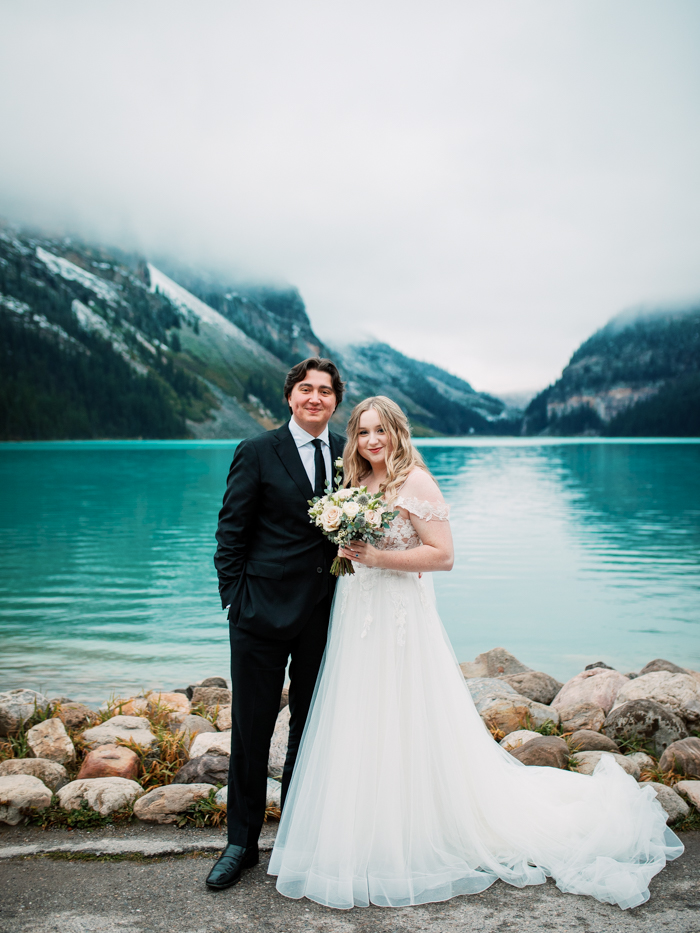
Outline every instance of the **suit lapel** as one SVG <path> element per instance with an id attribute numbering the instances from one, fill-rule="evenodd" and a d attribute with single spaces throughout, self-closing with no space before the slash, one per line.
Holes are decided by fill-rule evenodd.
<path id="1" fill-rule="evenodd" d="M 313 490 L 307 474 L 302 463 L 296 444 L 286 423 L 276 433 L 274 445 L 275 450 L 287 472 L 299 489 L 306 501 L 310 500 L 313 496 Z"/>

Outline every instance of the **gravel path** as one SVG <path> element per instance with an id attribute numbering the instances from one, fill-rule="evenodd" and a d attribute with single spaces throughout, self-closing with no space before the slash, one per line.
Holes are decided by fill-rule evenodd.
<path id="1" fill-rule="evenodd" d="M 633 911 L 626 911 L 585 898 L 561 894 L 552 883 L 520 890 L 498 882 L 483 894 L 420 907 L 398 909 L 366 908 L 340 913 L 304 900 L 292 901 L 277 895 L 273 880 L 265 874 L 270 854 L 264 853 L 260 866 L 245 874 L 241 884 L 225 892 L 209 892 L 203 881 L 215 857 L 194 854 L 142 859 L 100 860 L 59 856 L 35 856 L 6 859 L 0 862 L 1 888 L 0 933 L 184 933 L 362 933 L 396 933 L 406 931 L 477 933 L 548 931 L 599 933 L 700 933 L 700 833 L 683 834 L 687 852 L 653 880 L 651 901 Z M 180 831 L 162 827 L 158 837 L 182 845 L 185 839 L 212 838 L 211 831 Z M 17 828 L 10 833 L 0 833 L 0 845 L 36 845 L 36 833 Z M 131 839 L 133 849 L 140 838 L 153 840 L 153 827 L 112 832 L 112 838 Z M 42 834 L 55 842 L 70 835 L 76 845 L 97 834 Z"/>

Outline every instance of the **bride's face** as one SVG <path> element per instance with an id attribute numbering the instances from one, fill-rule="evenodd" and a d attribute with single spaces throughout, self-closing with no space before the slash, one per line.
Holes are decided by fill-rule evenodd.
<path id="1" fill-rule="evenodd" d="M 381 424 L 378 414 L 375 410 L 371 409 L 360 415 L 358 430 L 358 452 L 369 462 L 372 467 L 385 465 L 387 455 L 391 450 L 391 441 Z"/>

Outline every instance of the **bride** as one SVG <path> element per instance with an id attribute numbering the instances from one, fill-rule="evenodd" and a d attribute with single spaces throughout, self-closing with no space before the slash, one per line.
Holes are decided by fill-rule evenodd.
<path id="1" fill-rule="evenodd" d="M 609 756 L 603 756 L 592 776 L 546 767 L 526 767 L 499 746 L 488 732 L 474 706 L 439 617 L 429 571 L 452 569 L 453 554 L 447 504 L 411 441 L 407 420 L 395 402 L 381 396 L 364 400 L 351 412 L 344 458 L 345 482 L 378 491 L 399 513 L 378 548 L 361 542 L 340 553 L 354 561 L 355 574 L 339 578 L 327 647 L 269 867 L 283 896 L 305 897 L 330 907 L 417 905 L 483 891 L 499 878 L 516 886 L 543 883 L 551 875 L 562 892 L 585 894 L 629 909 L 649 899 L 648 881 L 683 850 L 651 788 L 635 781 Z"/>

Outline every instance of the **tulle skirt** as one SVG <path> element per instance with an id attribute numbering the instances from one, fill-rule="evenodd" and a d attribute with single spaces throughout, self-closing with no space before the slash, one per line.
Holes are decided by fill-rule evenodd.
<path id="1" fill-rule="evenodd" d="M 591 776 L 545 767 L 526 767 L 495 743 L 476 710 L 436 610 L 431 577 L 359 567 L 355 575 L 339 579 L 327 647 L 269 867 L 283 896 L 305 897 L 330 907 L 417 905 L 483 891 L 499 878 L 515 886 L 543 883 L 550 875 L 563 892 L 589 895 L 627 909 L 647 901 L 649 880 L 683 850 L 651 788 L 637 782 L 605 755 Z"/>

